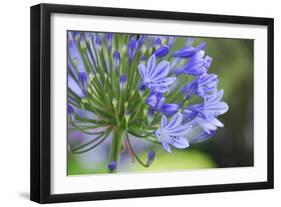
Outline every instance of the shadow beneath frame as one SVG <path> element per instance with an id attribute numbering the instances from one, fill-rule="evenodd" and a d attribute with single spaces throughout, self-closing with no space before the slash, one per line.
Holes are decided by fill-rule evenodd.
<path id="1" fill-rule="evenodd" d="M 24 199 L 30 200 L 30 194 L 27 192 L 18 192 L 18 195 Z"/>

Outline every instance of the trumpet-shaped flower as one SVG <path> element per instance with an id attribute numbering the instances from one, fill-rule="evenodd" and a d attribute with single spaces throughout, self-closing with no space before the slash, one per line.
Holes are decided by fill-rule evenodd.
<path id="1" fill-rule="evenodd" d="M 216 131 L 214 130 L 212 130 L 208 133 L 204 131 L 203 131 L 195 136 L 193 137 L 192 138 L 190 141 L 191 144 L 195 143 L 199 143 L 207 140 L 212 137 L 216 134 Z"/>
<path id="2" fill-rule="evenodd" d="M 182 112 L 184 116 L 184 122 L 190 122 L 191 120 L 193 125 L 199 125 L 202 129 L 208 133 L 212 131 L 217 129 L 217 127 L 224 127 L 223 123 L 218 120 L 217 117 L 227 112 L 228 110 L 228 105 L 224 102 L 221 101 L 224 91 L 222 90 L 210 97 L 206 98 L 205 99 L 203 103 L 191 105 L 186 109 Z"/>
<path id="3" fill-rule="evenodd" d="M 161 61 L 160 63 L 156 64 L 156 60 L 155 55 L 152 55 L 149 59 L 146 66 L 142 63 L 138 65 L 140 76 L 141 74 L 142 81 L 142 85 L 148 88 L 161 93 L 167 91 L 169 85 L 173 84 L 176 80 L 176 77 L 167 77 L 169 73 L 169 62 L 167 61 Z"/>
<path id="4" fill-rule="evenodd" d="M 156 92 L 151 92 L 147 99 L 146 98 L 146 103 L 150 106 L 152 110 L 155 110 L 170 116 L 174 114 L 178 111 L 179 107 L 178 105 L 173 103 L 171 104 L 169 104 L 165 103 L 165 97 L 163 97 L 162 93 Z"/>
<path id="5" fill-rule="evenodd" d="M 169 123 L 166 116 L 162 116 L 161 123 L 161 127 L 156 130 L 155 134 L 160 142 L 162 143 L 163 147 L 167 152 L 171 153 L 171 150 L 170 145 L 174 146 L 173 147 L 181 149 L 189 147 L 189 143 L 185 136 L 189 131 L 192 127 L 191 125 L 187 124 L 182 124 L 183 117 L 181 113 L 177 113 L 171 117 L 171 121 L 170 119 Z"/>
<path id="6" fill-rule="evenodd" d="M 195 94 L 201 97 L 206 97 L 211 95 L 217 92 L 217 86 L 218 80 L 217 75 L 213 74 L 209 74 L 205 73 L 189 83 L 182 89 L 182 92 L 185 93 L 187 98 L 189 99 Z"/>
<path id="7" fill-rule="evenodd" d="M 193 55 L 185 65 L 181 67 L 176 69 L 175 72 L 177 74 L 186 74 L 195 76 L 199 76 L 207 72 L 209 67 L 210 67 L 212 60 L 212 58 L 208 56 L 205 56 L 205 52 L 202 50 L 200 50 L 200 51 Z"/>

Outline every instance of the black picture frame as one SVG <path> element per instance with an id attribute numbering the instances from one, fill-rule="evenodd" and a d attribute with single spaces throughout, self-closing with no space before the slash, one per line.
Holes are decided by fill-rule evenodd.
<path id="1" fill-rule="evenodd" d="M 31 54 L 30 58 L 31 64 L 31 145 L 30 159 L 31 161 L 30 188 L 30 199 L 36 202 L 45 203 L 96 200 L 154 196 L 158 196 L 215 192 L 248 190 L 261 189 L 269 189 L 273 188 L 274 174 L 274 149 L 273 145 L 274 109 L 273 101 L 274 91 L 273 65 L 274 59 L 273 50 L 274 38 L 274 20 L 270 18 L 220 15 L 192 13 L 186 13 L 162 11 L 143 10 L 111 8 L 80 6 L 47 4 L 40 4 L 31 7 L 31 34 L 30 38 L 31 46 Z M 268 60 L 267 67 L 268 80 L 267 91 L 268 95 L 267 100 L 268 107 L 267 128 L 268 126 L 267 143 L 267 181 L 263 182 L 255 182 L 232 184 L 207 185 L 199 186 L 177 187 L 114 191 L 98 192 L 80 192 L 72 194 L 50 194 L 50 174 L 51 166 L 50 155 L 51 145 L 50 141 L 51 119 L 51 90 L 50 51 L 50 31 L 51 33 L 50 16 L 54 13 L 59 13 L 123 17 L 146 18 L 152 19 L 173 20 L 214 23 L 225 23 L 255 25 L 262 25 L 267 26 L 267 56 Z"/>

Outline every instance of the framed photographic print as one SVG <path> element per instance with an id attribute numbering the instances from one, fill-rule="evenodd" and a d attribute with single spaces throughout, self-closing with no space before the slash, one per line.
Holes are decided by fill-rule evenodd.
<path id="1" fill-rule="evenodd" d="M 94 200 L 231 191 L 273 188 L 273 19 L 269 18 L 233 16 L 157 11 L 45 4 L 41 4 L 31 7 L 31 200 L 42 203 Z"/>

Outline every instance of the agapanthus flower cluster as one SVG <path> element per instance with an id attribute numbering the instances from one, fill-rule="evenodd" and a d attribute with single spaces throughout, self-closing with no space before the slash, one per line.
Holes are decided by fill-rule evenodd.
<path id="1" fill-rule="evenodd" d="M 147 155 L 147 160 L 141 160 L 135 151 L 130 139 L 135 138 L 141 138 L 153 143 L 161 144 L 164 150 L 171 154 L 173 148 L 181 149 L 187 148 L 192 144 L 204 141 L 213 136 L 219 127 L 223 127 L 223 123 L 217 118 L 228 110 L 228 105 L 222 99 L 224 91 L 218 89 L 218 76 L 210 71 L 212 58 L 205 54 L 206 43 L 194 44 L 194 38 L 189 38 L 169 36 L 84 32 L 68 32 L 68 57 L 67 61 L 68 75 L 68 110 L 69 129 L 75 129 L 92 136 L 92 139 L 82 145 L 71 149 L 71 153 L 83 153 L 93 149 L 107 139 L 111 139 L 111 150 L 107 164 L 109 171 L 116 171 L 121 151 L 126 151 L 141 164 L 147 168 L 151 165 L 156 155 L 152 149 Z M 185 44 L 179 48 L 176 42 L 185 39 Z"/>

